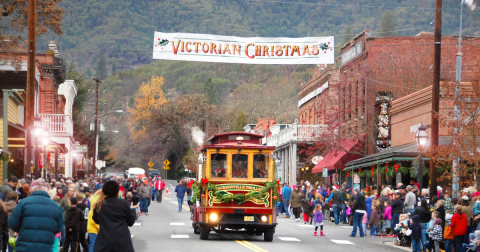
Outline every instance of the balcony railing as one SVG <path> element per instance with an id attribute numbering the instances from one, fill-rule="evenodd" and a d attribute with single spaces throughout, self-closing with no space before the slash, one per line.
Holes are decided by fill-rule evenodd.
<path id="1" fill-rule="evenodd" d="M 73 123 L 72 119 L 70 115 L 62 114 L 39 114 L 41 121 L 43 127 L 46 127 L 51 135 L 73 135 Z"/>
<path id="2" fill-rule="evenodd" d="M 292 142 L 312 142 L 316 141 L 320 138 L 322 133 L 327 129 L 327 125 L 301 125 L 294 124 L 286 126 L 286 128 L 266 139 L 266 146 L 273 146 L 277 147 Z"/>

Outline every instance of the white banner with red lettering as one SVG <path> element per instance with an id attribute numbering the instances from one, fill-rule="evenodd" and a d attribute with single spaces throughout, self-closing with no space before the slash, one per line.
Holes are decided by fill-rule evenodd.
<path id="1" fill-rule="evenodd" d="M 153 53 L 153 59 L 212 62 L 254 64 L 334 64 L 334 36 L 323 37 L 281 38 L 245 37 L 222 36 L 205 34 L 179 33 L 167 33 L 155 32 L 154 36 Z"/>

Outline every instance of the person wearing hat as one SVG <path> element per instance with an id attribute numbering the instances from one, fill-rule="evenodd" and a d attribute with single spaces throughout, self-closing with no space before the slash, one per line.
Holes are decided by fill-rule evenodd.
<path id="1" fill-rule="evenodd" d="M 20 201 L 13 211 L 8 221 L 9 226 L 13 231 L 18 233 L 18 237 L 16 241 L 16 246 L 15 248 L 17 252 L 29 251 L 42 252 L 51 252 L 55 239 L 55 235 L 62 231 L 64 224 L 64 218 L 57 203 L 51 200 L 47 192 L 46 183 L 40 180 L 36 180 L 32 182 L 30 189 L 31 193 L 30 196 Z"/>
<path id="2" fill-rule="evenodd" d="M 16 190 L 19 195 L 19 200 L 21 200 L 27 197 L 28 197 L 28 195 L 26 191 L 27 188 L 28 190 L 29 185 L 25 179 L 20 179 L 18 184 L 18 188 Z"/>
<path id="3" fill-rule="evenodd" d="M 332 190 L 330 195 L 328 199 L 327 197 L 326 203 L 328 203 L 331 199 L 332 203 L 332 209 L 333 207 L 335 225 L 339 225 L 340 217 L 340 213 L 342 209 L 341 207 L 342 205 L 342 193 L 339 191 L 338 191 L 336 186 L 332 186 Z"/>
<path id="4" fill-rule="evenodd" d="M 104 195 L 94 204 L 92 211 L 93 211 L 92 220 L 101 227 L 96 238 L 93 251 L 96 252 L 108 251 L 115 252 L 133 252 L 134 250 L 130 232 L 128 228 L 132 226 L 135 222 L 135 217 L 132 213 L 128 201 L 118 198 L 119 186 L 117 182 L 113 181 L 107 181 L 103 186 L 101 191 Z"/>
<path id="5" fill-rule="evenodd" d="M 152 189 L 150 185 L 148 180 L 145 179 L 140 185 L 139 187 L 138 194 L 140 196 L 141 200 L 140 209 L 141 207 L 141 212 L 146 214 L 147 216 L 148 214 L 148 209 L 152 195 Z"/>

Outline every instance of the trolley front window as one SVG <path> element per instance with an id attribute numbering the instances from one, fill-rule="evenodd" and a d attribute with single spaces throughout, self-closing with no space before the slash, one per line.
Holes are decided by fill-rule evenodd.
<path id="1" fill-rule="evenodd" d="M 227 155 L 225 154 L 224 154 L 215 153 L 211 154 L 211 176 L 212 178 L 219 177 L 223 178 L 226 174 L 227 162 Z"/>
<path id="2" fill-rule="evenodd" d="M 256 155 L 254 155 L 253 174 L 253 177 L 256 178 L 267 178 L 268 176 L 267 163 L 268 165 L 268 156 L 260 154 Z"/>
<path id="3" fill-rule="evenodd" d="M 236 154 L 232 155 L 232 177 L 235 178 L 247 178 L 248 172 L 248 155 L 244 154 Z"/>

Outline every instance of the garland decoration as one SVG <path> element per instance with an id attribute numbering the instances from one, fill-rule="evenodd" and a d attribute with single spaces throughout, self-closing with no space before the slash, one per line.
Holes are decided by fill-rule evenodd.
<path id="1" fill-rule="evenodd" d="M 10 159 L 10 155 L 9 155 L 4 152 L 0 154 L 0 160 L 5 161 L 11 160 Z"/>
<path id="2" fill-rule="evenodd" d="M 201 179 L 203 184 L 205 181 L 206 186 L 202 186 L 202 184 L 197 182 L 192 185 L 193 193 L 192 198 L 192 202 L 198 201 L 206 188 L 215 195 L 215 198 L 222 203 L 228 203 L 232 201 L 239 205 L 240 205 L 247 201 L 247 200 L 254 199 L 260 200 L 266 196 L 270 189 L 272 189 L 272 205 L 275 206 L 279 199 L 278 194 L 279 181 L 267 181 L 263 183 L 264 187 L 261 191 L 251 191 L 247 194 L 243 194 L 239 193 L 234 195 L 226 192 L 217 190 L 216 185 L 211 183 L 206 179 Z"/>

